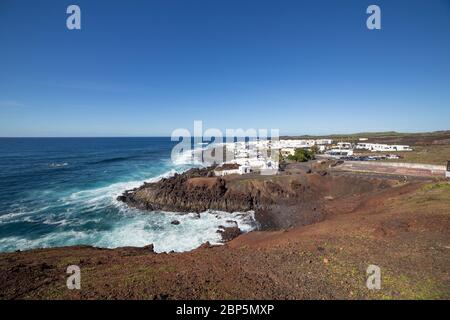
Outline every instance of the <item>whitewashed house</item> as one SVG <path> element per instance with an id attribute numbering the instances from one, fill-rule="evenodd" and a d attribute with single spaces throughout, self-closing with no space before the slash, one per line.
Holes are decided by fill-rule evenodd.
<path id="1" fill-rule="evenodd" d="M 251 173 L 251 167 L 247 165 L 240 165 L 238 171 L 239 169 L 239 174 L 242 174 L 240 175 Z"/>
<path id="2" fill-rule="evenodd" d="M 364 150 L 368 150 L 374 152 L 379 152 L 398 151 L 412 151 L 411 147 L 407 145 L 390 145 L 386 144 L 370 143 L 359 143 L 356 145 L 356 149 Z"/>
<path id="3" fill-rule="evenodd" d="M 224 176 L 234 174 L 241 174 L 239 169 L 240 167 L 240 165 L 235 163 L 227 163 L 215 168 L 214 172 L 215 176 Z"/>
<path id="4" fill-rule="evenodd" d="M 295 148 L 291 147 L 287 147 L 289 148 L 282 148 L 280 151 L 281 155 L 284 157 L 286 157 L 290 155 L 294 155 L 295 153 Z"/>
<path id="5" fill-rule="evenodd" d="M 337 145 L 338 149 L 345 149 L 350 150 L 348 149 L 353 149 L 352 146 L 353 145 L 349 142 L 338 142 Z"/>
<path id="6" fill-rule="evenodd" d="M 413 150 L 410 146 L 406 145 L 393 145 L 392 147 L 397 151 L 411 151 Z"/>
<path id="7" fill-rule="evenodd" d="M 347 142 L 338 142 L 336 147 L 334 147 L 331 149 L 325 152 L 325 154 L 336 158 L 343 157 L 352 156 L 353 154 L 353 148 L 351 143 Z"/>
<path id="8" fill-rule="evenodd" d="M 316 145 L 331 145 L 333 142 L 333 140 L 331 139 L 318 139 L 315 141 Z"/>

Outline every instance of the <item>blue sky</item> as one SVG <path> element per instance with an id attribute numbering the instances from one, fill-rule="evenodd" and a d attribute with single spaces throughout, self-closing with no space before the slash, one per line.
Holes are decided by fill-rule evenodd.
<path id="1" fill-rule="evenodd" d="M 450 0 L 371 1 L 359 0 L 335 1 L 190 0 L 109 1 L 105 0 L 39 1 L 1 0 L 0 5 L 0 136 L 138 136 L 169 135 L 176 127 L 192 128 L 194 120 L 203 120 L 206 128 L 279 128 L 283 134 L 319 134 L 370 131 L 425 131 L 450 129 Z M 66 27 L 66 7 L 71 4 L 80 5 L 82 13 L 82 30 L 69 31 Z M 366 8 L 371 4 L 380 5 L 382 14 L 382 29 L 371 31 L 366 28 Z"/>

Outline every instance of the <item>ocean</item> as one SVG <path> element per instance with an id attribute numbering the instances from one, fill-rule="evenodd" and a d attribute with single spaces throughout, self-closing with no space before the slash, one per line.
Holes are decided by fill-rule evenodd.
<path id="1" fill-rule="evenodd" d="M 170 156 L 172 148 L 176 143 L 167 138 L 158 138 L 0 138 L 0 252 L 6 252 L 20 250 L 77 245 L 89 245 L 108 248 L 127 246 L 143 246 L 153 243 L 156 252 L 183 251 L 191 250 L 208 241 L 212 243 L 220 243 L 220 236 L 217 232 L 219 226 L 230 226 L 229 220 L 236 220 L 242 231 L 246 232 L 256 228 L 252 215 L 239 213 L 229 213 L 212 211 L 201 213 L 200 218 L 194 213 L 183 214 L 174 212 L 148 212 L 130 208 L 115 199 L 124 191 L 139 186 L 145 181 L 150 182 L 182 172 L 194 166 L 185 154 L 172 161 Z M 175 219 L 180 221 L 179 225 L 170 224 Z"/>

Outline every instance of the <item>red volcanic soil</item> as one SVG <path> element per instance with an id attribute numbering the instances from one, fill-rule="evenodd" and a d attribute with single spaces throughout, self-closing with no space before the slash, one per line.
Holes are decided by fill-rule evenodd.
<path id="1" fill-rule="evenodd" d="M 286 214 L 294 225 L 276 230 L 257 231 L 241 235 L 222 246 L 210 246 L 206 244 L 195 250 L 183 253 L 153 253 L 151 248 L 133 248 L 101 249 L 89 247 L 73 247 L 35 250 L 0 254 L 0 298 L 5 299 L 212 299 L 413 299 L 450 299 L 450 185 L 445 182 L 414 180 L 407 182 L 379 176 L 361 176 L 357 174 L 335 175 L 331 172 L 299 175 L 291 172 L 286 189 L 298 190 L 295 183 L 300 183 L 307 191 L 304 200 L 313 200 L 322 217 L 312 224 L 304 225 L 305 218 L 293 218 L 296 214 L 305 215 L 313 207 L 305 206 L 305 210 L 292 211 Z M 81 290 L 68 290 L 66 286 L 66 267 L 73 264 L 81 267 Z M 380 290 L 369 290 L 366 286 L 366 269 L 371 264 L 381 267 L 382 279 Z M 252 181 L 254 186 L 276 190 L 282 184 L 273 180 Z M 188 182 L 194 186 L 214 187 L 212 180 L 201 178 Z M 229 183 L 241 183 L 237 179 Z"/>

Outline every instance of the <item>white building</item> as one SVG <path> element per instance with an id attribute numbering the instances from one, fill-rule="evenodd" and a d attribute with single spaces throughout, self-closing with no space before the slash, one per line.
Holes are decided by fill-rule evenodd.
<path id="1" fill-rule="evenodd" d="M 250 166 L 244 165 L 240 165 L 238 171 L 239 169 L 239 174 L 246 174 L 251 173 L 251 169 Z"/>
<path id="2" fill-rule="evenodd" d="M 289 147 L 287 148 L 282 148 L 280 151 L 280 152 L 283 157 L 286 157 L 290 155 L 294 155 L 295 153 L 295 148 Z"/>
<path id="3" fill-rule="evenodd" d="M 445 174 L 446 178 L 450 179 L 450 160 L 448 161 L 447 161 L 446 176 Z"/>
<path id="4" fill-rule="evenodd" d="M 359 143 L 356 145 L 356 149 L 364 150 L 368 150 L 374 152 L 381 151 L 379 152 L 396 151 L 412 151 L 412 147 L 411 149 L 410 146 L 406 145 L 390 145 L 386 144 L 368 143 Z"/>
<path id="5" fill-rule="evenodd" d="M 333 143 L 333 140 L 331 139 L 318 139 L 315 141 L 317 145 L 329 145 Z"/>
<path id="6" fill-rule="evenodd" d="M 216 176 L 224 176 L 234 174 L 240 174 L 238 169 L 228 169 L 224 170 L 214 170 L 215 177 Z"/>
<path id="7" fill-rule="evenodd" d="M 247 173 L 245 169 L 247 168 L 240 168 L 244 166 L 234 163 L 228 163 L 227 164 L 223 164 L 219 167 L 216 167 L 214 171 L 215 176 L 224 176 L 234 174 L 240 174 Z"/>
<path id="8" fill-rule="evenodd" d="M 410 146 L 406 145 L 393 145 L 392 147 L 397 151 L 413 151 L 413 150 Z"/>
<path id="9" fill-rule="evenodd" d="M 352 144 L 348 142 L 338 142 L 337 145 L 338 149 L 344 149 L 346 150 L 353 149 L 352 146 Z"/>
<path id="10" fill-rule="evenodd" d="M 352 156 L 353 154 L 353 150 L 351 149 L 344 149 L 334 148 L 325 152 L 325 154 L 326 154 L 333 157 L 343 157 Z"/>
<path id="11" fill-rule="evenodd" d="M 224 176 L 233 174 L 237 174 L 241 175 L 251 173 L 251 169 L 250 166 L 244 165 L 240 165 L 235 169 L 224 169 L 218 168 L 215 170 L 214 171 L 215 176 Z"/>

